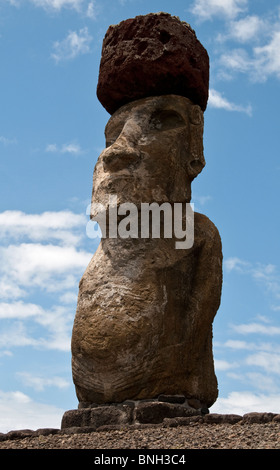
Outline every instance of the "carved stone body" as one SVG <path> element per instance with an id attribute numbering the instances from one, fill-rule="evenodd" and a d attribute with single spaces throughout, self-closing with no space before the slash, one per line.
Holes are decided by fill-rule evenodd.
<path id="1" fill-rule="evenodd" d="M 175 249 L 174 238 L 106 238 L 102 240 L 80 282 L 78 303 L 72 336 L 72 361 L 73 377 L 79 401 L 99 403 L 121 402 L 127 399 L 142 399 L 156 397 L 160 394 L 183 394 L 189 398 L 194 398 L 209 407 L 215 402 L 218 393 L 212 353 L 212 323 L 220 303 L 222 280 L 222 256 L 220 235 L 214 225 L 205 215 L 194 213 L 194 245 L 188 249 Z M 203 114 L 199 106 L 193 104 L 188 98 L 173 95 L 140 99 L 125 105 L 113 114 L 106 127 L 107 148 L 100 154 L 93 176 L 93 203 L 102 203 L 106 209 L 109 205 L 110 196 L 117 195 L 117 206 L 127 201 L 136 204 L 157 202 L 184 203 L 191 200 L 191 182 L 205 165 L 203 153 Z M 93 205 L 92 217 L 96 216 Z"/>

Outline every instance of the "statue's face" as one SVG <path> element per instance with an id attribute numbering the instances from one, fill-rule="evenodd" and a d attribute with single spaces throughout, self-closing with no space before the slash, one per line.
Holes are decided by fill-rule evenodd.
<path id="1" fill-rule="evenodd" d="M 110 195 L 117 195 L 118 203 L 129 202 L 136 204 L 143 202 L 183 202 L 190 201 L 191 193 L 190 185 L 193 178 L 201 171 L 205 164 L 203 153 L 203 114 L 199 106 L 195 106 L 186 98 L 174 95 L 152 97 L 135 101 L 124 106 L 114 113 L 108 122 L 105 130 L 106 142 L 106 148 L 100 155 L 94 171 L 93 186 L 93 202 L 99 202 L 105 205 Z"/>

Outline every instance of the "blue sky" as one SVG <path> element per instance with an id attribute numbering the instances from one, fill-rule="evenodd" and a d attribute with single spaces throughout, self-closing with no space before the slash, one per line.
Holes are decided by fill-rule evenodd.
<path id="1" fill-rule="evenodd" d="M 278 109 L 280 77 L 280 8 L 277 0 L 162 0 L 0 0 L 0 104 L 0 240 L 0 432 L 22 428 L 59 427 L 63 412 L 78 406 L 71 375 L 70 339 L 76 304 L 79 281 L 99 241 L 87 237 L 87 207 L 90 202 L 93 170 L 99 154 L 104 147 L 104 128 L 109 116 L 95 97 L 102 41 L 108 26 L 130 17 L 151 12 L 166 11 L 191 24 L 210 56 L 210 95 L 205 117 L 204 140 L 206 167 L 193 183 L 193 200 L 196 210 L 204 213 L 216 224 L 222 237 L 224 260 L 224 280 L 221 306 L 214 321 L 214 356 L 220 396 L 211 411 L 243 414 L 250 411 L 280 411 L 280 266 L 279 243 L 280 220 L 278 203 L 280 199 L 279 122 Z"/>

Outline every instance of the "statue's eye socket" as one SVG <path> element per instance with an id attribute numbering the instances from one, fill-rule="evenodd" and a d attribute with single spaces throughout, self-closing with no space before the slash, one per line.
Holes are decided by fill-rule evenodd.
<path id="1" fill-rule="evenodd" d="M 106 134 L 106 148 L 114 144 L 114 143 L 118 138 L 122 131 L 123 127 L 122 127 L 118 129 L 115 129 L 111 131 Z"/>
<path id="2" fill-rule="evenodd" d="M 113 116 L 108 122 L 106 127 L 105 130 L 106 148 L 114 144 L 114 143 L 118 138 L 122 132 L 126 123 L 126 119 L 120 119 L 116 120 Z"/>
<path id="3" fill-rule="evenodd" d="M 151 131 L 155 132 L 159 131 L 163 131 L 180 127 L 185 126 L 185 122 L 182 116 L 178 113 L 174 111 L 168 110 L 159 110 L 154 113 L 151 117 L 150 122 L 150 127 Z"/>

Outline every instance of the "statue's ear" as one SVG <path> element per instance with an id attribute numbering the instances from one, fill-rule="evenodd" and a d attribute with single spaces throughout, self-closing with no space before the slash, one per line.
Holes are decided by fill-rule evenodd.
<path id="1" fill-rule="evenodd" d="M 190 112 L 190 136 L 189 159 L 187 165 L 187 171 L 189 178 L 193 179 L 201 172 L 205 165 L 203 142 L 204 117 L 201 108 L 197 105 L 192 105 Z"/>

